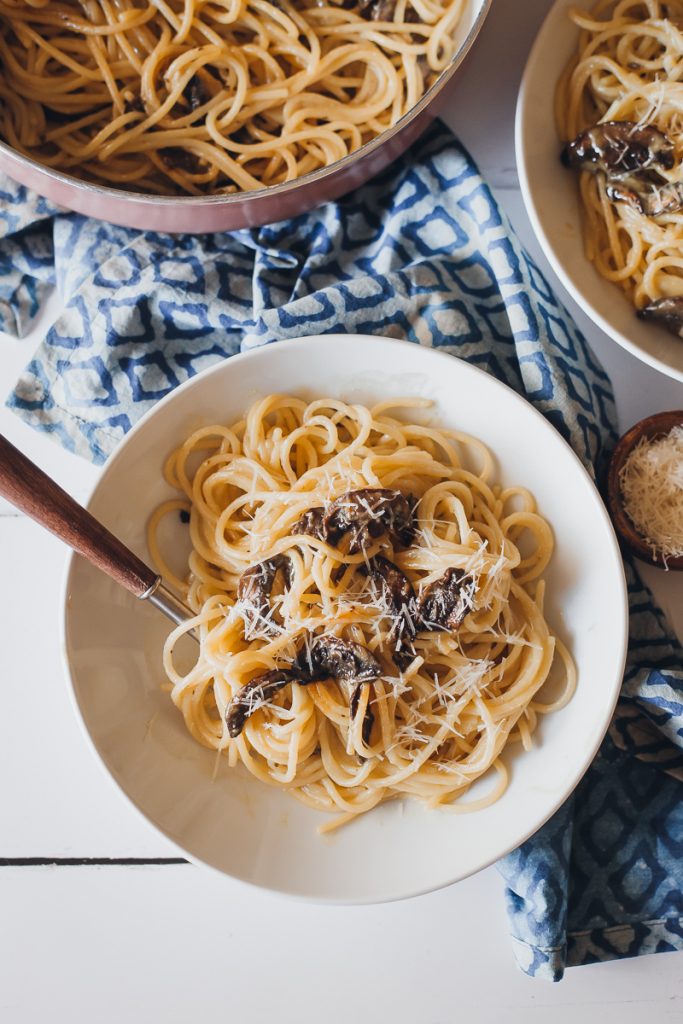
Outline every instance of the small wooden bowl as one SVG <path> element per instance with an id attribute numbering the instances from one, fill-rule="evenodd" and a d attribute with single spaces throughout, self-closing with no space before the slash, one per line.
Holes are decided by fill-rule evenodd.
<path id="1" fill-rule="evenodd" d="M 607 476 L 607 504 L 613 523 L 622 543 L 630 552 L 643 561 L 661 568 L 665 567 L 661 556 L 654 552 L 637 531 L 624 509 L 619 479 L 621 470 L 627 458 L 633 449 L 643 437 L 650 439 L 667 435 L 676 425 L 683 425 L 683 409 L 656 414 L 639 421 L 621 437 L 613 453 L 609 464 Z M 668 558 L 666 564 L 667 569 L 683 571 L 683 556 Z"/>

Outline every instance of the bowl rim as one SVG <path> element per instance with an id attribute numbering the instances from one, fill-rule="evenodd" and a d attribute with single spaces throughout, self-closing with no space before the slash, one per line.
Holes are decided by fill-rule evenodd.
<path id="1" fill-rule="evenodd" d="M 515 153 L 519 182 L 525 207 L 535 235 L 548 261 L 564 288 L 590 318 L 608 337 L 640 360 L 668 377 L 683 382 L 683 371 L 656 355 L 649 353 L 618 328 L 597 308 L 576 283 L 569 263 L 559 255 L 555 243 L 546 228 L 537 206 L 533 184 L 534 176 L 528 162 L 525 136 L 532 126 L 529 100 L 533 93 L 533 83 L 541 53 L 548 50 L 547 37 L 555 36 L 558 19 L 574 4 L 574 0 L 555 0 L 543 21 L 527 58 L 520 85 L 515 114 Z M 619 291 L 618 284 L 598 278 L 610 292 L 630 303 Z M 634 318 L 634 331 L 643 329 L 643 324 Z M 553 97 L 557 79 L 547 96 Z M 676 338 L 670 336 L 671 343 L 676 345 Z M 665 332 L 663 327 L 649 328 Z M 588 261 L 583 253 L 582 259 Z"/>
<path id="2" fill-rule="evenodd" d="M 76 673 L 71 667 L 68 625 L 71 575 L 78 556 L 74 551 L 69 553 L 64 569 L 60 590 L 59 634 L 63 668 L 67 681 L 70 701 L 82 733 L 98 764 L 113 786 L 140 818 L 155 829 L 190 862 L 208 868 L 219 877 L 247 886 L 253 891 L 267 892 L 306 903 L 320 905 L 371 905 L 394 902 L 435 892 L 484 870 L 519 847 L 538 831 L 567 800 L 581 780 L 595 758 L 610 724 L 621 690 L 629 640 L 629 606 L 626 576 L 616 532 L 596 484 L 576 452 L 541 411 L 514 389 L 480 367 L 466 360 L 459 360 L 494 387 L 509 392 L 514 401 L 522 405 L 538 423 L 552 430 L 558 442 L 564 446 L 592 492 L 596 514 L 601 518 L 606 529 L 615 570 L 615 583 L 621 591 L 620 608 L 613 609 L 619 635 L 618 649 L 614 651 L 614 676 L 608 700 L 603 705 L 602 722 L 595 741 L 587 747 L 569 775 L 569 781 L 540 821 L 513 842 L 489 855 L 478 867 L 449 879 L 415 887 L 407 891 L 378 897 L 334 898 L 303 894 L 228 873 L 189 850 L 169 834 L 167 828 L 134 800 L 110 771 L 89 729 L 76 692 Z M 236 362 L 263 357 L 272 344 L 296 351 L 311 343 L 338 344 L 346 342 L 351 338 L 392 347 L 410 345 L 440 360 L 453 360 L 454 354 L 384 335 L 336 334 L 306 335 L 261 345 L 216 363 L 180 384 L 152 406 L 127 433 L 100 471 L 84 502 L 84 506 L 89 509 L 99 490 L 123 453 L 129 438 L 145 430 L 148 421 L 180 393 L 202 385 L 204 379 L 229 369 Z"/>
<path id="3" fill-rule="evenodd" d="M 452 78 L 472 48 L 490 11 L 493 0 L 466 0 L 477 4 L 479 8 L 471 28 L 449 64 L 413 107 L 406 111 L 396 123 L 341 159 L 290 181 L 249 191 L 239 189 L 236 193 L 190 196 L 160 195 L 138 192 L 90 182 L 46 165 L 35 159 L 20 152 L 0 139 L 0 154 L 5 154 L 11 162 L 27 167 L 53 181 L 63 184 L 83 194 L 102 199 L 115 197 L 133 206 L 141 205 L 164 208 L 173 207 L 177 204 L 184 207 L 201 206 L 230 206 L 254 200 L 285 195 L 302 185 L 308 185 L 323 181 L 331 175 L 345 170 L 354 163 L 371 154 L 406 128 L 428 107 Z"/>

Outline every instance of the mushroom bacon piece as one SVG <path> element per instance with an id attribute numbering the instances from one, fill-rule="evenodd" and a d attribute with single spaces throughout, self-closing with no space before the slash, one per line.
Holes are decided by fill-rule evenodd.
<path id="1" fill-rule="evenodd" d="M 615 180 L 608 180 L 606 184 L 606 194 L 611 201 L 618 202 L 626 202 L 639 212 L 649 217 L 657 217 L 667 214 L 676 212 L 683 207 L 683 182 L 650 181 L 646 184 L 634 175 L 623 179 Z"/>
<path id="2" fill-rule="evenodd" d="M 372 653 L 363 645 L 342 639 L 330 634 L 322 634 L 314 638 L 306 655 L 310 660 L 310 672 L 313 677 L 319 679 L 331 676 L 343 684 L 352 685 L 374 681 L 381 675 L 381 666 Z M 302 665 L 305 669 L 306 660 Z"/>
<path id="3" fill-rule="evenodd" d="M 658 321 L 674 335 L 683 338 L 683 297 L 665 297 L 654 301 L 640 310 L 637 315 L 642 319 Z"/>
<path id="4" fill-rule="evenodd" d="M 417 607 L 419 619 L 418 628 L 430 631 L 445 631 L 457 629 L 462 623 L 467 613 L 471 609 L 475 590 L 475 582 L 460 569 L 450 568 L 442 576 L 427 587 L 419 597 Z"/>
<path id="5" fill-rule="evenodd" d="M 395 564 L 378 554 L 370 560 L 369 567 L 362 569 L 378 590 L 390 616 L 394 621 L 390 634 L 394 649 L 391 657 L 399 669 L 405 668 L 415 656 L 412 642 L 417 632 L 415 623 L 416 615 L 416 596 L 411 582 Z"/>
<path id="6" fill-rule="evenodd" d="M 370 738 L 375 717 L 369 701 L 368 701 L 362 723 L 361 732 L 363 742 L 366 746 L 369 745 Z M 358 684 L 352 693 L 349 704 L 350 712 L 353 719 L 357 716 L 360 703 L 361 690 L 362 684 Z"/>
<path id="7" fill-rule="evenodd" d="M 211 98 L 203 81 L 199 77 L 195 75 L 188 82 L 183 92 L 183 96 L 193 112 L 205 103 Z"/>
<path id="8" fill-rule="evenodd" d="M 308 670 L 313 678 L 318 680 L 331 676 L 348 688 L 352 688 L 349 699 L 349 705 L 352 718 L 356 717 L 360 703 L 361 686 L 377 679 L 381 673 L 381 666 L 372 653 L 360 644 L 344 640 L 333 635 L 323 634 L 315 638 L 307 649 L 301 653 L 299 660 L 300 666 L 303 658 L 303 670 Z M 374 716 L 369 701 L 365 711 L 362 727 L 363 742 L 368 745 L 374 721 Z"/>
<path id="9" fill-rule="evenodd" d="M 626 202 L 639 212 L 649 217 L 656 217 L 677 211 L 683 206 L 683 182 L 668 182 L 661 172 L 674 167 L 674 145 L 667 135 L 654 127 L 626 121 L 600 123 L 581 133 L 564 148 L 562 159 L 566 166 L 594 172 L 602 172 L 606 177 L 606 190 L 608 198 L 615 202 Z"/>
<path id="10" fill-rule="evenodd" d="M 567 167 L 595 172 L 602 171 L 611 179 L 623 177 L 652 168 L 672 169 L 674 162 L 674 145 L 667 135 L 655 127 L 628 121 L 612 121 L 597 124 L 581 133 L 563 149 L 562 159 Z"/>
<path id="11" fill-rule="evenodd" d="M 324 526 L 325 510 L 323 507 L 314 507 L 304 513 L 294 525 L 291 532 L 296 535 L 307 535 L 314 536 L 321 540 L 327 540 L 326 533 Z"/>
<path id="12" fill-rule="evenodd" d="M 327 539 L 337 547 L 343 535 L 349 534 L 348 553 L 354 554 L 364 549 L 371 540 L 376 539 L 386 533 L 395 545 L 406 547 L 411 544 L 414 536 L 414 499 L 405 497 L 400 491 L 382 488 L 366 488 L 347 492 L 338 497 L 329 507 L 323 519 L 323 526 Z"/>
<path id="13" fill-rule="evenodd" d="M 275 670 L 268 671 L 253 678 L 237 692 L 228 705 L 226 716 L 226 723 L 230 737 L 235 738 L 240 735 L 248 718 L 265 704 L 278 692 L 288 684 L 297 681 L 304 684 L 309 680 L 300 678 L 294 670 Z"/>
<path id="14" fill-rule="evenodd" d="M 337 547 L 345 535 L 350 535 L 347 553 L 354 554 L 364 549 L 372 539 L 376 539 L 386 533 L 397 546 L 410 546 L 414 535 L 414 499 L 405 497 L 400 491 L 380 488 L 366 488 L 344 493 L 332 502 L 327 508 L 315 507 L 307 511 L 294 525 L 291 533 L 312 535 Z"/>
<path id="15" fill-rule="evenodd" d="M 358 6 L 360 15 L 365 18 L 375 21 L 388 21 L 393 20 L 394 13 L 396 6 L 396 0 L 359 0 Z"/>
<path id="16" fill-rule="evenodd" d="M 356 715 L 359 707 L 361 686 L 378 678 L 381 672 L 381 667 L 370 651 L 359 644 L 342 640 L 335 636 L 325 634 L 315 638 L 301 650 L 293 668 L 271 670 L 255 677 L 239 690 L 229 703 L 226 715 L 226 723 L 230 737 L 234 738 L 240 735 L 248 718 L 288 684 L 296 682 L 303 685 L 331 677 L 353 689 L 350 696 L 350 708 L 352 716 Z M 374 719 L 369 703 L 363 721 L 362 732 L 364 743 L 368 743 Z"/>
<path id="17" fill-rule="evenodd" d="M 188 174 L 198 175 L 202 173 L 206 168 L 201 158 L 192 152 L 180 147 L 169 147 L 159 150 L 163 161 L 170 170 L 180 170 Z"/>
<path id="18" fill-rule="evenodd" d="M 250 567 L 240 576 L 237 589 L 237 597 L 242 606 L 246 638 L 250 639 L 259 627 L 266 633 L 271 634 L 276 631 L 271 619 L 270 598 L 278 572 L 283 572 L 285 584 L 289 585 L 291 581 L 291 563 L 286 554 L 277 554 L 271 558 Z"/>

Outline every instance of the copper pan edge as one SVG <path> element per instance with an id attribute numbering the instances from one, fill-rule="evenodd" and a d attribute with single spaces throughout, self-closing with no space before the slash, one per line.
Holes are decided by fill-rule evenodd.
<path id="1" fill-rule="evenodd" d="M 135 229 L 180 233 L 200 233 L 254 227 L 295 216 L 342 195 L 363 184 L 400 156 L 421 134 L 447 103 L 456 74 L 479 35 L 493 0 L 480 0 L 480 7 L 473 24 L 451 64 L 422 98 L 396 125 L 342 160 L 295 181 L 256 191 L 224 196 L 187 197 L 158 197 L 94 185 L 46 167 L 0 142 L 0 169 L 13 179 L 61 206 L 88 216 Z"/>

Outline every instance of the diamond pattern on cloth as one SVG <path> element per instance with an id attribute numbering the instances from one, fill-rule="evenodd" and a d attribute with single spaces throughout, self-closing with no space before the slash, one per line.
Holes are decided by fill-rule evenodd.
<path id="1" fill-rule="evenodd" d="M 611 382 L 539 270 L 520 245 L 469 155 L 443 125 L 436 124 L 401 160 L 351 195 L 290 220 L 256 229 L 199 236 L 140 233 L 61 211 L 4 178 L 0 180 L 0 328 L 16 335 L 24 334 L 47 289 L 56 283 L 67 305 L 14 387 L 7 404 L 26 421 L 92 461 L 103 462 L 134 423 L 165 394 L 206 367 L 239 352 L 290 337 L 329 333 L 376 333 L 442 349 L 480 366 L 535 404 L 569 442 L 596 478 L 617 435 Z M 629 659 L 618 709 L 598 756 L 570 799 L 537 834 L 498 864 L 505 883 L 511 934 L 518 963 L 530 975 L 558 980 L 568 966 L 683 947 L 683 654 L 632 565 L 628 565 L 631 623 Z"/>

